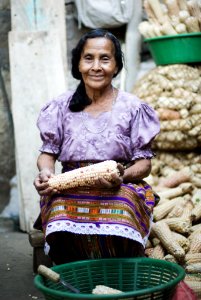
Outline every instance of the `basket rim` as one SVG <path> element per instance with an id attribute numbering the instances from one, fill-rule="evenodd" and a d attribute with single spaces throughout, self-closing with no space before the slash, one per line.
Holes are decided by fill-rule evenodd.
<path id="1" fill-rule="evenodd" d="M 155 37 L 149 38 L 145 38 L 144 41 L 147 42 L 156 41 L 165 40 L 178 38 L 193 37 L 197 37 L 195 36 L 201 37 L 201 32 L 193 32 L 191 33 L 187 33 L 172 35 L 163 35 Z"/>
<path id="2" fill-rule="evenodd" d="M 155 287 L 142 289 L 137 291 L 125 292 L 121 294 L 104 295 L 104 299 L 119 299 L 120 295 L 124 298 L 125 297 L 131 297 L 144 295 L 146 293 L 151 293 L 160 291 L 163 289 L 167 289 L 172 287 L 179 283 L 185 276 L 185 271 L 182 267 L 175 263 L 170 262 L 152 258 L 135 258 L 116 258 L 85 260 L 83 260 L 70 263 L 61 265 L 58 265 L 50 268 L 57 272 L 62 266 L 67 265 L 70 267 L 82 265 L 86 264 L 92 264 L 101 263 L 109 261 L 124 262 L 142 262 L 146 261 L 150 265 L 153 263 L 159 263 L 170 268 L 171 268 L 179 273 L 177 277 L 168 282 Z M 49 288 L 45 286 L 41 283 L 42 275 L 37 274 L 34 279 L 34 284 L 41 292 L 50 294 L 53 296 L 69 297 L 69 299 L 103 299 L 103 295 L 94 295 L 90 293 L 78 294 L 74 294 L 70 292 L 66 291 L 60 291 Z"/>

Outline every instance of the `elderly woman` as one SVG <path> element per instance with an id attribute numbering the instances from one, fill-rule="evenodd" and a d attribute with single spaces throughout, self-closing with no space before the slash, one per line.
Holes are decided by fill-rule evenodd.
<path id="1" fill-rule="evenodd" d="M 55 264 L 59 264 L 77 260 L 93 258 L 124 257 L 143 256 L 145 245 L 149 235 L 152 219 L 152 211 L 156 201 L 156 197 L 151 188 L 143 179 L 149 175 L 151 170 L 151 159 L 154 155 L 151 149 L 151 142 L 159 132 L 159 121 L 154 110 L 145 103 L 139 100 L 135 95 L 119 90 L 112 85 L 112 80 L 122 69 L 123 65 L 121 48 L 118 39 L 107 30 L 97 29 L 84 34 L 72 52 L 72 76 L 81 81 L 75 91 L 69 91 L 50 102 L 41 110 L 37 125 L 38 125 L 43 143 L 37 162 L 39 173 L 35 179 L 34 184 L 41 197 L 40 201 L 42 225 L 46 240 L 45 252 L 51 257 Z M 54 176 L 56 159 L 61 163 L 63 172 L 107 160 L 113 160 L 118 161 L 119 175 L 114 176 L 113 181 L 109 182 L 103 178 L 97 179 L 95 187 L 87 188 L 71 188 L 61 193 L 48 185 L 49 178 Z"/>

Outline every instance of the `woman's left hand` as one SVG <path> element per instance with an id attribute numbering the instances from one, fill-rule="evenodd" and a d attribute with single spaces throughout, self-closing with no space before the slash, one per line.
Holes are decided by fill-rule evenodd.
<path id="1" fill-rule="evenodd" d="M 112 177 L 112 181 L 109 181 L 103 178 L 100 178 L 96 180 L 95 185 L 96 187 L 103 188 L 112 188 L 120 186 L 123 181 L 124 167 L 119 163 L 118 162 L 117 166 L 119 173 L 120 174 L 113 174 Z"/>

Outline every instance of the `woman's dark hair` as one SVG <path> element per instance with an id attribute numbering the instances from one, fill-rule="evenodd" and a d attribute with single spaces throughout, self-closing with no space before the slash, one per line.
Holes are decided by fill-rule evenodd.
<path id="1" fill-rule="evenodd" d="M 72 51 L 72 57 L 71 61 L 72 65 L 71 72 L 73 77 L 81 81 L 71 99 L 69 107 L 70 110 L 75 112 L 83 110 L 85 107 L 91 103 L 90 99 L 87 96 L 84 84 L 81 73 L 79 71 L 79 64 L 82 52 L 87 40 L 90 39 L 100 37 L 104 37 L 112 41 L 113 44 L 115 49 L 115 58 L 118 69 L 118 70 L 114 75 L 113 77 L 116 77 L 123 67 L 123 54 L 121 48 L 120 42 L 119 41 L 113 34 L 106 30 L 102 29 L 95 29 L 83 35 L 79 41 L 76 46 Z"/>

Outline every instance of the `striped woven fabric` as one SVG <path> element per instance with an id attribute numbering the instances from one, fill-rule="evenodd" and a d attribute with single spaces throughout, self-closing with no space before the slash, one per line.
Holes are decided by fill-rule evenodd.
<path id="1" fill-rule="evenodd" d="M 121 184 L 119 188 L 107 189 L 84 188 L 68 189 L 65 193 L 55 195 L 50 198 L 46 197 L 42 197 L 40 202 L 43 228 L 46 236 L 54 232 L 65 231 L 77 234 L 98 235 L 113 235 L 128 238 L 139 242 L 144 246 L 148 238 L 152 217 L 152 211 L 155 204 L 155 196 L 150 186 L 144 181 L 137 184 Z M 71 164 L 69 169 L 73 169 Z M 75 166 L 80 168 L 80 165 Z"/>

